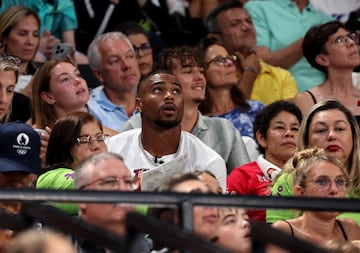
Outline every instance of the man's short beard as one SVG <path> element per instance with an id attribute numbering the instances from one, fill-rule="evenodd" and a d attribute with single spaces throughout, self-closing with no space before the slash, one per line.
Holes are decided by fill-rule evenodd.
<path id="1" fill-rule="evenodd" d="M 158 126 L 165 129 L 169 129 L 173 128 L 177 126 L 181 123 L 181 120 L 174 120 L 170 121 L 160 120 L 156 120 L 154 123 Z"/>

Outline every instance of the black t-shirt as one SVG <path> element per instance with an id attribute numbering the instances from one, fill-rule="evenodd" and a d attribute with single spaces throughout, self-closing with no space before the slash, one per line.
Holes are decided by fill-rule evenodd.
<path id="1" fill-rule="evenodd" d="M 9 121 L 19 121 L 24 122 L 24 123 L 30 119 L 31 115 L 31 102 L 30 98 L 20 93 L 16 92 L 15 91 L 14 96 L 12 102 L 12 113 L 11 113 Z"/>

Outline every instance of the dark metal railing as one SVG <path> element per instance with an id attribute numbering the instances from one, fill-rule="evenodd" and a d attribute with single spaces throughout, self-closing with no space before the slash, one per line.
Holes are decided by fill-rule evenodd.
<path id="1" fill-rule="evenodd" d="M 129 249 L 131 234 L 139 232 L 151 234 L 156 240 L 163 240 L 173 247 L 184 247 L 194 252 L 228 252 L 191 234 L 193 221 L 192 212 L 193 206 L 200 205 L 206 206 L 254 208 L 259 209 L 286 209 L 344 211 L 360 212 L 360 199 L 310 198 L 245 196 L 231 195 L 190 194 L 180 193 L 126 192 L 84 191 L 61 191 L 47 190 L 15 189 L 7 190 L 0 190 L 0 201 L 19 201 L 24 203 L 21 215 L 9 215 L 0 211 L 0 223 L 2 227 L 22 229 L 28 225 L 28 218 L 41 220 L 45 223 L 52 225 L 68 233 L 73 233 L 80 235 L 111 249 Z M 145 204 L 151 207 L 179 207 L 183 230 L 146 216 L 134 213 L 129 213 L 128 218 L 129 238 L 123 238 L 73 217 L 69 216 L 54 208 L 43 204 L 49 202 L 65 202 L 82 203 L 86 202 L 101 203 L 138 204 Z M 273 243 L 288 249 L 292 252 L 328 252 L 315 245 L 289 236 L 289 235 L 276 230 L 265 224 L 253 223 L 253 238 L 255 242 L 268 243 Z"/>

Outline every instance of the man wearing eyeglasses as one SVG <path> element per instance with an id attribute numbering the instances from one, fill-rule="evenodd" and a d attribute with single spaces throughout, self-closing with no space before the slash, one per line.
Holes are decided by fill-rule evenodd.
<path id="1" fill-rule="evenodd" d="M 104 126 L 117 131 L 121 129 L 123 123 L 129 119 L 135 112 L 136 87 L 140 79 L 140 72 L 136 55 L 131 43 L 124 33 L 117 32 L 109 32 L 96 37 L 89 46 L 88 53 L 89 64 L 94 74 L 102 84 L 89 100 L 88 105 L 91 112 Z"/>
<path id="2" fill-rule="evenodd" d="M 138 186 L 138 180 L 136 177 L 132 177 L 131 173 L 125 164 L 122 157 L 113 153 L 106 152 L 104 153 L 96 154 L 83 160 L 76 169 L 74 179 L 76 189 L 87 190 L 112 191 L 134 191 Z M 133 211 L 135 210 L 133 206 L 128 206 L 120 205 L 116 203 L 112 204 L 94 203 L 80 203 L 79 205 L 80 217 L 81 219 L 122 236 L 126 236 L 126 216 L 129 211 Z M 77 244 L 79 252 L 106 252 L 104 251 L 94 251 L 97 246 L 85 241 L 80 241 L 78 245 Z M 133 251 L 136 252 L 150 252 L 143 249 L 149 246 L 144 238 L 139 243 L 139 251 Z"/>
<path id="3" fill-rule="evenodd" d="M 237 67 L 239 83 L 239 87 L 242 91 L 246 99 L 261 101 L 266 105 L 279 100 L 288 100 L 293 98 L 297 93 L 297 86 L 294 78 L 289 71 L 281 68 L 270 65 L 260 60 L 255 50 L 256 44 L 256 33 L 251 18 L 243 8 L 239 1 L 227 1 L 212 10 L 206 18 L 205 23 L 210 37 L 214 37 L 226 48 L 228 52 L 237 56 Z"/>

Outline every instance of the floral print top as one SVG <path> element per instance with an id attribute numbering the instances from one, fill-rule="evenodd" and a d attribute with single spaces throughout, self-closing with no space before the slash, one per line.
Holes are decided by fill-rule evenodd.
<path id="1" fill-rule="evenodd" d="M 265 105 L 258 101 L 254 101 L 250 100 L 246 102 L 250 105 L 250 109 L 248 111 L 244 111 L 244 110 L 238 107 L 227 113 L 215 116 L 218 117 L 225 118 L 231 121 L 235 127 L 236 128 L 237 128 L 242 136 L 248 136 L 252 138 L 254 138 L 253 127 L 253 123 L 256 116 L 260 110 L 265 107 Z"/>

